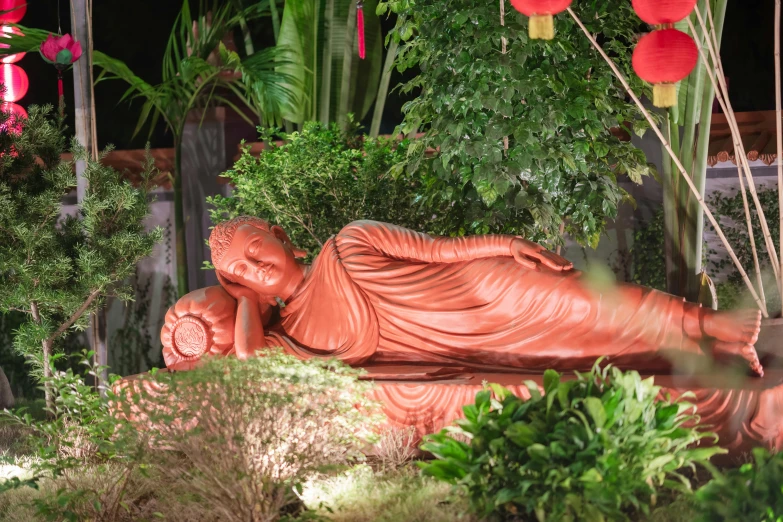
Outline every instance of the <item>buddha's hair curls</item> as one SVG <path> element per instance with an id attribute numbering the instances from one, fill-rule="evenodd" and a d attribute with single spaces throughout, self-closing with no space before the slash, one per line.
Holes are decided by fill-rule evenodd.
<path id="1" fill-rule="evenodd" d="M 265 220 L 251 216 L 240 216 L 228 221 L 220 223 L 213 228 L 209 238 L 209 244 L 211 251 L 212 264 L 217 268 L 229 247 L 238 228 L 243 225 L 250 225 L 261 230 L 268 232 L 270 231 L 270 224 Z"/>

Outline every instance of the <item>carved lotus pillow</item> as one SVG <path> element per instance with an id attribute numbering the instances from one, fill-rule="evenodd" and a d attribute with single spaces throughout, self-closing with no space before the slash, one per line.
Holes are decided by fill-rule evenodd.
<path id="1" fill-rule="evenodd" d="M 186 370 L 194 368 L 199 360 L 207 354 L 224 356 L 232 353 L 234 348 L 234 329 L 237 307 L 236 301 L 220 286 L 212 286 L 193 291 L 184 296 L 168 310 L 161 333 L 161 341 L 163 345 L 163 355 L 167 368 L 174 370 Z"/>

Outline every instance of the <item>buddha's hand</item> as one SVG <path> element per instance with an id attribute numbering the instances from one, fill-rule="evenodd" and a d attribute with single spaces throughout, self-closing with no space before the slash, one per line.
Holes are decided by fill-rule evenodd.
<path id="1" fill-rule="evenodd" d="M 254 291 L 242 285 L 230 281 L 218 272 L 217 277 L 219 282 L 226 292 L 239 302 L 243 297 L 252 301 L 257 301 L 258 297 Z"/>
<path id="2" fill-rule="evenodd" d="M 567 271 L 573 269 L 573 264 L 566 259 L 548 250 L 536 243 L 518 237 L 513 240 L 511 246 L 511 252 L 516 261 L 527 268 L 537 271 L 539 263 L 553 270 L 560 271 Z"/>

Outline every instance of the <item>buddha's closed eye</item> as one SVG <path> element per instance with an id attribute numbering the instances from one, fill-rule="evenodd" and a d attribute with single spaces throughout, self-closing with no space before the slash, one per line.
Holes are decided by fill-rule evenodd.
<path id="1" fill-rule="evenodd" d="M 234 276 L 239 277 L 243 277 L 247 270 L 247 265 L 243 263 L 243 264 L 236 265 L 232 271 Z"/>

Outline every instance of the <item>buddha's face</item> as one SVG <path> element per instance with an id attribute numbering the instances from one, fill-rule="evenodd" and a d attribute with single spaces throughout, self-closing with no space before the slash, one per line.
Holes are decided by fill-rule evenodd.
<path id="1" fill-rule="evenodd" d="M 285 244 L 286 236 L 280 227 L 274 227 L 268 232 L 247 224 L 239 227 L 236 231 L 229 247 L 217 268 L 221 275 L 231 282 L 243 285 L 261 295 L 287 298 L 293 280 L 301 279 L 301 273 L 292 250 Z"/>

